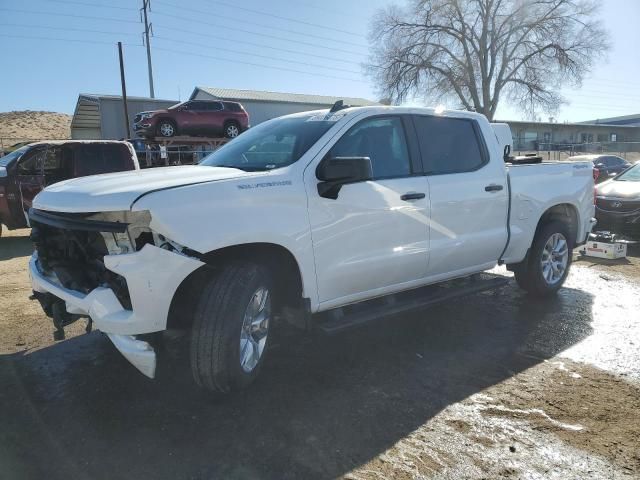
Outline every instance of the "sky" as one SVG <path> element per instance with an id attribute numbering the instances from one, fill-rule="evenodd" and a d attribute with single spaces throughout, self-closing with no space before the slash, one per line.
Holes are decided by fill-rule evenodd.
<path id="1" fill-rule="evenodd" d="M 205 86 L 358 97 L 378 100 L 375 86 L 362 72 L 362 65 L 367 59 L 367 33 L 372 15 L 392 0 L 251 0 L 151 0 L 150 20 L 153 26 L 151 43 L 156 99 L 185 100 L 196 86 Z M 142 42 L 143 26 L 140 21 L 141 0 L 0 0 L 0 54 L 3 61 L 0 76 L 0 111 L 19 110 L 44 110 L 72 113 L 79 93 L 121 94 L 116 41 L 123 41 L 128 96 L 149 96 L 146 55 Z M 598 64 L 580 89 L 562 90 L 568 102 L 555 117 L 556 121 L 579 121 L 640 113 L 640 0 L 602 0 L 601 19 L 610 32 L 613 46 L 607 61 Z M 503 102 L 495 118 L 510 120 L 524 119 L 523 113 Z"/>

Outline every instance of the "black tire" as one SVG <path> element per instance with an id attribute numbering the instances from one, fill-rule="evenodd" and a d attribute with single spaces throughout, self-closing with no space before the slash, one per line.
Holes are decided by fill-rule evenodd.
<path id="1" fill-rule="evenodd" d="M 190 351 L 192 373 L 195 381 L 199 386 L 216 394 L 224 394 L 247 387 L 257 378 L 267 353 L 271 327 L 267 331 L 266 340 L 257 363 L 250 371 L 246 371 L 241 364 L 241 335 L 247 307 L 257 291 L 262 288 L 266 288 L 270 296 L 270 305 L 273 305 L 273 283 L 267 269 L 261 265 L 244 261 L 236 261 L 223 267 L 208 281 L 203 290 L 196 310 L 192 329 Z M 268 322 L 272 323 L 273 317 L 272 313 L 267 315 Z"/>
<path id="2" fill-rule="evenodd" d="M 171 120 L 164 119 L 160 121 L 157 126 L 157 136 L 169 138 L 175 136 L 177 133 L 177 127 L 175 123 Z"/>
<path id="3" fill-rule="evenodd" d="M 235 121 L 229 121 L 224 124 L 224 126 L 223 133 L 225 138 L 234 138 L 238 136 L 241 132 L 241 129 L 239 124 Z"/>
<path id="4" fill-rule="evenodd" d="M 574 239 L 571 238 L 570 229 L 566 224 L 560 221 L 552 221 L 540 227 L 537 232 L 527 259 L 520 264 L 514 266 L 513 269 L 518 285 L 529 293 L 536 296 L 546 296 L 554 294 L 561 288 L 565 281 L 569 272 L 572 261 L 572 253 L 574 245 Z M 548 281 L 543 274 L 542 262 L 545 246 L 550 239 L 554 234 L 561 234 L 567 242 L 567 261 L 565 269 L 560 278 L 552 282 Z"/>

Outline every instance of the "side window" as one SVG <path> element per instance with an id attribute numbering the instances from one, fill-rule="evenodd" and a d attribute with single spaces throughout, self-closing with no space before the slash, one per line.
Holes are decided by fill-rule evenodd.
<path id="1" fill-rule="evenodd" d="M 352 127 L 332 148 L 329 154 L 333 157 L 369 157 L 371 160 L 374 179 L 379 179 L 406 176 L 411 174 L 409 155 L 402 123 L 399 117 L 378 117 L 364 120 Z"/>
<path id="2" fill-rule="evenodd" d="M 62 153 L 62 148 L 57 146 L 55 147 L 49 147 L 46 151 L 44 158 L 44 171 L 45 175 L 53 173 L 56 173 L 63 168 Z"/>
<path id="3" fill-rule="evenodd" d="M 240 105 L 236 103 L 232 102 L 224 102 L 224 109 L 229 111 L 236 112 L 240 112 L 241 110 Z"/>
<path id="4" fill-rule="evenodd" d="M 219 111 L 223 110 L 223 106 L 222 103 L 218 102 L 207 102 L 206 109 L 208 111 Z"/>
<path id="5" fill-rule="evenodd" d="M 19 175 L 38 175 L 42 174 L 42 170 L 43 164 L 45 158 L 46 150 L 44 149 L 37 149 L 39 150 L 34 150 L 23 155 L 19 162 L 17 167 L 17 171 Z"/>
<path id="6" fill-rule="evenodd" d="M 199 112 L 206 111 L 208 110 L 206 102 L 196 101 L 192 101 L 189 106 L 189 110 Z"/>
<path id="7" fill-rule="evenodd" d="M 416 116 L 415 121 L 418 139 L 425 172 L 429 174 L 446 174 L 467 172 L 476 170 L 483 166 L 485 162 L 477 136 L 471 120 L 430 116 Z"/>

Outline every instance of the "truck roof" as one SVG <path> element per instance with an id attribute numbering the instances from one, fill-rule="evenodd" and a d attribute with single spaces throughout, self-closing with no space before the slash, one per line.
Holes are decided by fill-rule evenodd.
<path id="1" fill-rule="evenodd" d="M 378 114 L 408 113 L 432 115 L 459 118 L 486 119 L 486 117 L 480 113 L 461 110 L 425 107 L 405 106 L 392 106 L 377 105 L 373 106 L 351 107 L 343 108 L 331 114 L 338 118 L 349 117 L 363 113 Z M 292 117 L 310 116 L 330 113 L 329 109 L 318 110 L 295 113 L 287 116 Z"/>

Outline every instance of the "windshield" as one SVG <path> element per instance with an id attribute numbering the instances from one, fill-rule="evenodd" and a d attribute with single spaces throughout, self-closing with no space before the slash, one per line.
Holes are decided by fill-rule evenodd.
<path id="1" fill-rule="evenodd" d="M 170 110 L 178 108 L 188 103 L 188 101 L 184 101 L 186 102 L 181 102 L 172 106 L 171 106 L 166 109 Z"/>
<path id="2" fill-rule="evenodd" d="M 318 116 L 283 118 L 263 123 L 247 131 L 229 143 L 203 159 L 201 165 L 237 168 L 247 171 L 261 171 L 284 167 L 297 161 L 335 122 L 333 121 L 318 120 Z"/>
<path id="3" fill-rule="evenodd" d="M 29 146 L 24 146 L 12 152 L 7 155 L 0 158 L 0 167 L 6 167 L 15 160 L 19 158 L 20 156 L 28 150 Z"/>
<path id="4" fill-rule="evenodd" d="M 640 181 L 640 163 L 639 163 L 617 176 L 614 180 L 617 181 Z"/>

